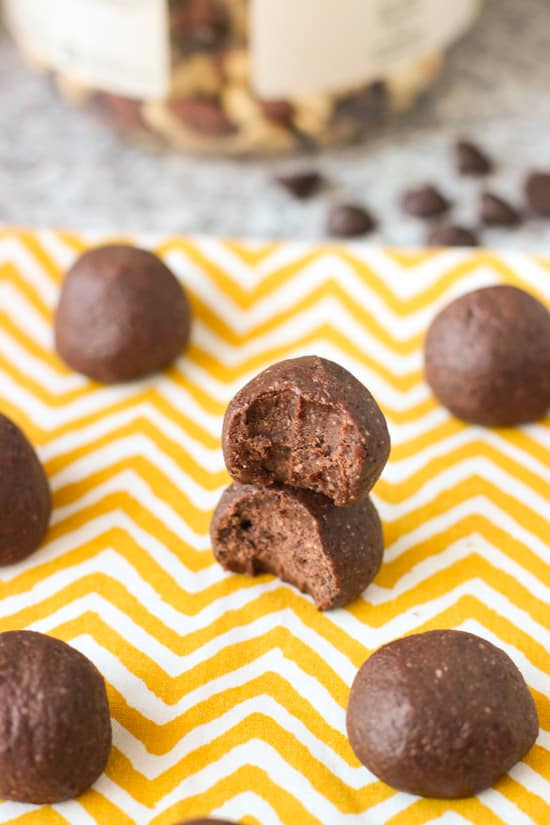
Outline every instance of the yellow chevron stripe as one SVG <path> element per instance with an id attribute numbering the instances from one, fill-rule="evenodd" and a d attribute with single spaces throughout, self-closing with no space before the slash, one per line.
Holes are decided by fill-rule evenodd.
<path id="1" fill-rule="evenodd" d="M 347 356 L 405 400 L 424 380 L 418 368 L 400 375 L 398 358 L 418 359 L 424 335 L 414 326 L 418 312 L 429 318 L 482 268 L 488 279 L 523 286 L 543 298 L 550 258 L 532 255 L 529 270 L 493 252 L 452 253 L 385 250 L 377 256 L 332 244 L 291 248 L 285 265 L 276 266 L 276 255 L 285 243 L 199 242 L 173 237 L 158 241 L 161 255 L 183 255 L 179 270 L 185 283 L 185 256 L 213 288 L 223 291 L 247 318 L 247 330 L 239 334 L 216 302 L 187 284 L 194 313 L 202 327 L 233 352 L 219 358 L 197 340 L 159 384 L 135 385 L 125 397 L 90 382 L 62 392 L 36 377 L 36 364 L 43 364 L 59 385 L 69 372 L 49 347 L 42 347 L 8 300 L 0 308 L 0 328 L 19 349 L 19 358 L 0 352 L 0 370 L 6 378 L 0 409 L 19 423 L 48 458 L 46 470 L 56 481 L 54 506 L 72 508 L 50 529 L 44 550 L 0 582 L 2 629 L 48 625 L 52 634 L 70 641 L 86 635 L 143 685 L 143 696 L 106 674 L 114 719 L 155 759 L 166 758 L 164 771 L 141 774 L 131 753 L 115 747 L 107 769 L 109 782 L 85 794 L 80 802 L 96 825 L 171 825 L 179 819 L 208 814 L 250 790 L 270 806 L 282 823 L 322 823 L 362 813 L 383 825 L 427 823 L 451 809 L 476 825 L 503 824 L 498 799 L 509 801 L 535 822 L 550 821 L 550 802 L 514 778 L 503 777 L 489 806 L 479 799 L 451 801 L 413 800 L 397 814 L 379 818 L 375 808 L 396 793 L 377 780 L 353 790 L 322 752 L 325 745 L 349 771 L 357 766 L 343 730 L 333 728 L 319 695 L 309 695 L 282 672 L 261 672 L 259 663 L 268 652 L 278 653 L 285 668 L 298 668 L 344 711 L 350 685 L 338 662 L 357 668 L 390 633 L 389 622 L 410 615 L 409 632 L 457 626 L 471 620 L 517 651 L 540 673 L 550 676 L 550 654 L 542 639 L 514 621 L 517 611 L 541 628 L 548 628 L 548 604 L 509 569 L 513 565 L 550 587 L 550 566 L 537 549 L 550 539 L 550 522 L 541 507 L 549 501 L 548 484 L 536 468 L 550 466 L 550 418 L 533 429 L 501 430 L 492 444 L 480 428 L 470 442 L 450 447 L 395 483 L 383 477 L 374 492 L 384 514 L 387 547 L 415 534 L 406 550 L 385 562 L 375 582 L 389 597 L 375 606 L 369 596 L 334 614 L 320 614 L 308 600 L 288 586 L 262 587 L 273 579 L 222 575 L 197 593 L 192 580 L 215 564 L 210 552 L 197 549 L 164 521 L 154 502 L 168 506 L 196 535 L 207 536 L 211 494 L 229 481 L 225 471 L 212 472 L 192 455 L 219 450 L 219 440 L 205 425 L 202 414 L 222 419 L 223 391 L 278 358 L 328 345 Z M 48 325 L 53 307 L 48 305 L 63 276 L 41 233 L 0 229 L 0 279 Z M 438 403 L 428 394 L 403 410 L 383 403 L 393 434 L 392 461 L 403 462 L 466 430 L 466 424 L 437 415 Z M 156 455 L 168 458 L 195 486 L 193 495 L 149 456 L 121 450 L 125 439 L 143 436 Z M 313 754 L 279 719 L 267 717 L 261 697 L 269 698 L 322 744 Z M 14 825 L 80 825 L 74 816 L 45 808 L 12 818 Z M 101 486 L 128 470 L 152 492 L 150 499 L 123 487 L 102 492 Z M 267 744 L 289 768 L 279 777 L 255 759 L 254 742 Z M 538 744 L 524 760 L 540 779 L 550 781 L 548 750 Z M 170 763 L 170 754 L 202 725 L 209 725 L 209 736 Z M 550 698 L 533 689 L 542 728 L 550 732 Z M 63 232 L 56 236 L 75 256 L 87 246 L 79 233 Z M 148 702 L 150 694 L 174 711 L 169 721 L 157 722 Z M 305 316 L 318 318 L 312 330 L 288 334 L 285 324 Z M 508 612 L 480 599 L 479 581 L 511 608 Z M 113 785 L 133 797 L 136 814 L 121 809 L 120 797 L 110 798 Z M 262 823 L 251 796 L 240 819 L 250 825 Z M 137 638 L 126 635 L 107 608 L 129 617 Z M 181 658 L 181 669 L 170 668 L 152 652 L 159 649 Z M 502 567 L 484 554 L 475 535 L 502 553 Z M 464 475 L 446 489 L 437 483 L 452 465 Z M 387 323 L 362 295 L 372 295 L 396 323 Z M 93 560 L 109 551 L 121 560 L 105 570 Z M 194 441 L 194 447 L 163 430 L 162 419 Z M 315 309 L 328 298 L 335 315 L 325 322 Z M 432 500 L 412 508 L 410 502 L 432 484 Z M 516 526 L 509 536 L 492 512 L 504 513 Z M 443 567 L 418 578 L 417 567 L 432 560 Z M 310 266 L 322 267 L 324 277 L 307 287 Z M 291 768 L 315 789 L 313 797 L 296 784 Z M 366 334 L 352 339 L 345 320 L 348 316 Z M 196 376 L 203 370 L 220 388 L 206 389 Z M 112 449 L 103 467 L 91 470 L 93 457 Z M 235 751 L 244 754 L 245 765 L 223 758 Z M 172 553 L 154 558 L 153 541 Z M 462 539 L 461 559 L 446 551 Z M 37 401 L 37 409 L 22 403 L 20 392 Z M 193 776 L 211 776 L 199 792 Z M 508 490 L 499 481 L 503 473 L 515 480 Z M 215 684 L 227 675 L 233 685 L 223 690 Z M 142 531 L 145 546 L 138 545 L 131 528 Z M 217 725 L 231 709 L 231 727 Z M 248 591 L 250 600 L 240 606 L 234 599 Z M 213 696 L 201 695 L 200 685 L 211 685 Z M 32 259 L 33 273 L 26 272 L 24 253 Z M 363 284 L 365 292 L 353 292 L 348 283 Z M 486 464 L 487 479 L 480 475 L 479 460 Z M 542 281 L 531 284 L 538 265 Z M 367 334 L 380 348 L 366 347 Z M 292 299 L 299 278 L 301 298 Z M 400 337 L 404 321 L 412 334 Z M 268 309 L 275 294 L 284 300 Z M 129 235 L 104 240 L 129 242 Z M 0 804 L 0 824 L 8 821 Z M 524 501 L 514 492 L 523 485 Z M 243 348 L 254 343 L 254 356 Z M 249 267 L 250 280 L 240 282 Z"/>

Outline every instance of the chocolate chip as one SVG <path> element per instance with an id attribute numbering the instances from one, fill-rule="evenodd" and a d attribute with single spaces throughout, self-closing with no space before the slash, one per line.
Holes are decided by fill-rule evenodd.
<path id="1" fill-rule="evenodd" d="M 341 203 L 332 206 L 329 212 L 327 224 L 328 233 L 336 237 L 347 238 L 365 235 L 373 231 L 376 227 L 376 222 L 372 215 L 364 208 L 351 203 Z"/>
<path id="2" fill-rule="evenodd" d="M 483 176 L 489 174 L 493 168 L 493 163 L 483 151 L 476 145 L 468 141 L 461 140 L 456 143 L 455 148 L 457 170 L 461 175 L 476 176 Z"/>
<path id="3" fill-rule="evenodd" d="M 259 103 L 262 112 L 267 119 L 283 124 L 287 125 L 291 122 L 294 115 L 294 107 L 289 101 L 283 100 L 260 100 Z"/>
<path id="4" fill-rule="evenodd" d="M 508 202 L 500 197 L 488 192 L 483 192 L 480 196 L 480 217 L 483 224 L 490 226 L 506 226 L 510 227 L 519 225 L 521 222 L 521 217 L 518 211 Z"/>
<path id="5" fill-rule="evenodd" d="M 535 171 L 528 175 L 524 185 L 526 199 L 529 206 L 536 214 L 547 217 L 550 217 L 550 172 L 541 172 Z"/>
<path id="6" fill-rule="evenodd" d="M 169 106 L 170 110 L 188 127 L 202 134 L 214 136 L 229 134 L 235 130 L 235 126 L 229 119 L 220 104 L 214 100 L 196 97 L 197 98 L 186 98 L 170 101 Z"/>
<path id="7" fill-rule="evenodd" d="M 311 171 L 284 173 L 277 174 L 273 180 L 285 189 L 291 194 L 297 198 L 302 199 L 307 199 L 317 192 L 322 186 L 324 181 L 322 175 L 315 171 Z"/>
<path id="8" fill-rule="evenodd" d="M 427 184 L 408 190 L 403 194 L 401 203 L 403 211 L 415 217 L 427 218 L 444 213 L 450 208 L 451 204 L 433 185 Z"/>
<path id="9" fill-rule="evenodd" d="M 426 241 L 428 246 L 449 247 L 458 247 L 479 246 L 479 240 L 472 231 L 464 227 L 454 224 L 442 223 L 431 227 L 428 231 Z"/>

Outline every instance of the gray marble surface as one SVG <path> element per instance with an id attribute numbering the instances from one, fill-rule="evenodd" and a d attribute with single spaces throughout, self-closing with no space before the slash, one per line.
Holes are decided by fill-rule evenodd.
<path id="1" fill-rule="evenodd" d="M 6 35 L 0 34 L 0 223 L 118 231 L 213 233 L 232 236 L 323 239 L 326 212 L 331 198 L 347 196 L 368 205 L 380 220 L 380 230 L 368 240 L 395 245 L 422 245 L 424 229 L 417 221 L 403 216 L 395 204 L 401 189 L 415 182 L 434 180 L 456 201 L 455 218 L 475 224 L 480 181 L 456 178 L 449 161 L 450 147 L 457 135 L 468 135 L 480 141 L 499 162 L 489 187 L 521 203 L 521 186 L 525 171 L 537 167 L 550 169 L 550 0 L 485 0 L 484 12 L 475 30 L 452 50 L 437 89 L 412 112 L 373 136 L 361 146 L 321 154 L 313 160 L 334 185 L 328 193 L 306 204 L 294 202 L 270 183 L 271 171 L 282 163 L 255 161 L 202 160 L 170 154 L 157 154 L 125 144 L 91 116 L 61 101 L 45 79 L 35 76 L 24 67 Z M 482 238 L 488 246 L 539 250 L 550 249 L 550 221 L 530 221 L 517 231 L 485 230 Z"/>

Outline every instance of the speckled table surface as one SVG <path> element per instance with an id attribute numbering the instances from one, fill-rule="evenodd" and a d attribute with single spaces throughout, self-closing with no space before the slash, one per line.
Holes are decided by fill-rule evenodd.
<path id="1" fill-rule="evenodd" d="M 322 239 L 329 200 L 345 195 L 368 205 L 380 220 L 380 230 L 368 240 L 393 245 L 422 245 L 425 230 L 413 219 L 402 216 L 396 202 L 403 187 L 426 180 L 437 182 L 456 203 L 455 218 L 473 226 L 477 220 L 477 197 L 482 184 L 472 179 L 456 179 L 448 158 L 454 137 L 465 134 L 480 141 L 499 163 L 489 182 L 490 188 L 521 203 L 521 184 L 526 171 L 536 167 L 550 169 L 550 58 L 548 52 L 549 0 L 487 0 L 477 28 L 452 50 L 437 88 L 411 113 L 381 130 L 363 145 L 319 155 L 314 162 L 334 185 L 326 194 L 305 204 L 292 201 L 269 182 L 273 169 L 282 162 L 207 160 L 150 152 L 126 144 L 91 116 L 64 103 L 43 78 L 32 75 L 23 65 L 6 35 L 0 34 L 0 223 L 100 230 L 202 233 L 265 238 Z M 492 230 L 483 232 L 483 242 L 490 246 L 536 250 L 550 249 L 550 221 L 530 221 L 517 231 Z"/>

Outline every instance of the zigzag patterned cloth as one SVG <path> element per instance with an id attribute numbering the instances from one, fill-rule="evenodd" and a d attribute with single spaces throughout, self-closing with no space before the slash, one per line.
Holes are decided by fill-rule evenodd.
<path id="1" fill-rule="evenodd" d="M 223 242 L 211 239 L 130 239 L 155 248 L 185 284 L 196 316 L 190 349 L 169 372 L 116 389 L 95 385 L 65 368 L 53 353 L 51 320 L 63 271 L 86 246 L 106 239 L 65 233 L 0 231 L 0 409 L 21 425 L 38 448 L 52 482 L 55 510 L 45 546 L 25 563 L 1 569 L 0 629 L 31 628 L 60 637 L 87 654 L 106 676 L 113 715 L 114 747 L 105 776 L 79 800 L 45 809 L 0 803 L 0 822 L 21 825 L 168 825 L 185 818 L 210 813 L 252 825 L 423 825 L 429 823 L 492 825 L 550 823 L 550 420 L 507 432 L 461 425 L 436 404 L 422 378 L 422 338 L 434 313 L 457 294 L 484 285 L 507 281 L 526 288 L 550 305 L 550 258 L 455 250 L 406 254 L 352 245 L 347 247 Z M 392 457 L 373 495 L 384 522 L 387 549 L 383 569 L 361 599 L 345 609 L 320 615 L 307 597 L 267 575 L 254 580 L 224 573 L 213 561 L 208 538 L 209 518 L 227 478 L 219 444 L 221 419 L 228 400 L 242 384 L 270 362 L 313 352 L 342 363 L 370 388 L 388 417 L 393 441 Z M 541 722 L 540 737 L 528 756 L 492 789 L 472 799 L 453 802 L 425 800 L 392 791 L 356 762 L 345 735 L 345 709 L 350 685 L 359 666 L 373 649 L 405 633 L 443 627 L 470 629 L 503 647 L 520 667 L 535 696 Z"/>

